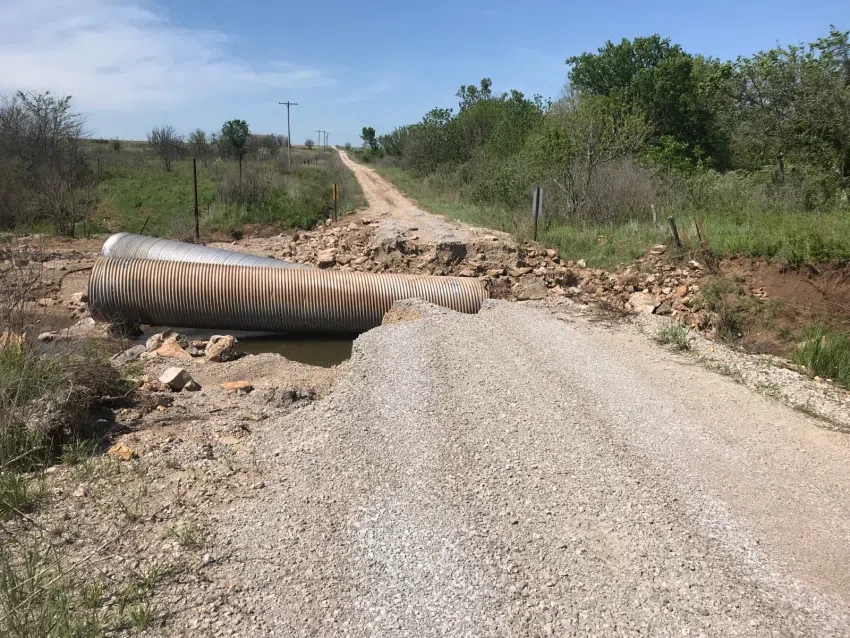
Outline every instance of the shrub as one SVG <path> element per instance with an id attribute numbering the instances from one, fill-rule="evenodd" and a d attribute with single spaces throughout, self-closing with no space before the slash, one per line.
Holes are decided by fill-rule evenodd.
<path id="1" fill-rule="evenodd" d="M 83 346 L 60 353 L 50 354 L 38 352 L 25 342 L 13 342 L 0 347 L 0 466 L 7 470 L 22 469 L 35 469 L 52 460 L 66 441 L 84 438 L 93 433 L 86 421 L 88 411 L 104 397 L 126 396 L 131 389 L 98 349 L 92 346 Z"/>

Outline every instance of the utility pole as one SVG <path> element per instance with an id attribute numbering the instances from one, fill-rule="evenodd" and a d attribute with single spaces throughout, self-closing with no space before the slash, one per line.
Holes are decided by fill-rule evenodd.
<path id="1" fill-rule="evenodd" d="M 200 245 L 199 220 L 199 207 L 198 196 L 197 171 L 196 158 L 193 158 L 193 173 L 194 195 L 194 225 L 195 243 Z"/>
<path id="2" fill-rule="evenodd" d="M 316 130 L 317 134 L 317 138 L 315 147 L 316 149 L 316 162 L 318 165 L 318 158 L 319 150 L 322 144 L 324 130 Z"/>
<path id="3" fill-rule="evenodd" d="M 325 148 L 326 152 L 329 151 L 329 143 L 328 145 L 329 132 L 325 131 Z"/>
<path id="4" fill-rule="evenodd" d="M 298 103 L 287 101 L 285 102 L 279 102 L 280 105 L 286 105 L 287 109 L 287 124 L 288 146 L 288 169 L 291 170 L 291 149 L 292 145 L 290 123 L 290 106 L 298 106 Z"/>

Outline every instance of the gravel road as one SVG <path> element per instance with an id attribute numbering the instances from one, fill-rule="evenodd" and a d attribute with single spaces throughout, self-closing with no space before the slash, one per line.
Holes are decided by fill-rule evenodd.
<path id="1" fill-rule="evenodd" d="M 847 635 L 850 550 L 850 438 L 695 364 L 690 358 L 660 349 L 636 332 L 507 302 L 489 302 L 483 313 L 472 317 L 404 301 L 424 318 L 385 326 L 358 338 L 348 374 L 334 394 L 292 414 L 263 422 L 252 437 L 256 464 L 266 486 L 218 515 L 206 577 L 228 592 L 214 614 L 180 616 L 172 629 L 185 635 L 314 636 L 814 636 Z"/>

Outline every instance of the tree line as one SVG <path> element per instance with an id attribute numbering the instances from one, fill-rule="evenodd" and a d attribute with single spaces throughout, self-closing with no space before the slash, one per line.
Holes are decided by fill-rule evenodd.
<path id="1" fill-rule="evenodd" d="M 259 135 L 251 133 L 249 126 L 245 120 L 235 119 L 226 121 L 219 132 L 207 133 L 201 129 L 196 129 L 186 137 L 179 134 L 173 126 L 169 125 L 154 128 L 147 136 L 149 147 L 163 160 L 166 170 L 170 172 L 173 161 L 189 157 L 205 160 L 216 157 L 237 159 L 241 163 L 248 154 L 258 159 L 269 159 L 275 157 L 281 150 L 288 147 L 289 141 L 286 136 L 270 134 Z"/>
<path id="2" fill-rule="evenodd" d="M 827 35 L 807 45 L 780 46 L 729 62 L 691 52 L 659 35 L 609 42 L 597 50 L 567 58 L 567 82 L 563 95 L 555 101 L 527 97 L 518 91 L 495 94 L 490 79 L 459 88 L 457 108 L 433 108 L 418 122 L 379 136 L 371 126 L 362 128 L 363 159 L 387 158 L 402 167 L 449 182 L 470 200 L 524 207 L 531 184 L 549 184 L 551 203 L 558 214 L 573 219 L 615 221 L 645 214 L 651 203 L 674 199 L 678 205 L 700 205 L 700 198 L 717 196 L 731 185 L 758 198 L 759 204 L 811 210 L 845 203 L 850 176 L 850 34 L 832 27 Z"/>

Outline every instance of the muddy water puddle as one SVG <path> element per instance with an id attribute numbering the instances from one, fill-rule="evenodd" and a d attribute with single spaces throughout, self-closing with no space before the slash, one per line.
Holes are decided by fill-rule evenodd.
<path id="1" fill-rule="evenodd" d="M 342 363 L 350 358 L 354 340 L 357 335 L 296 335 L 235 331 L 208 330 L 188 328 L 173 328 L 174 331 L 184 335 L 192 340 L 209 340 L 211 336 L 218 334 L 230 334 L 238 340 L 237 351 L 250 354 L 277 353 L 290 360 L 310 365 L 328 368 Z M 168 329 L 161 327 L 146 327 L 138 341 L 142 342 L 152 335 Z"/>

